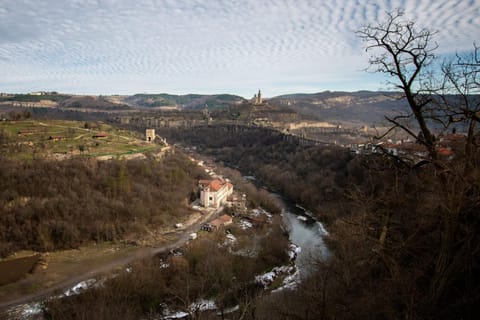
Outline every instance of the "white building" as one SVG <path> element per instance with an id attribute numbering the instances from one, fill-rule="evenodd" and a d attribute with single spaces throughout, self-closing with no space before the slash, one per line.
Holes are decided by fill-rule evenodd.
<path id="1" fill-rule="evenodd" d="M 233 185 L 230 183 L 222 179 L 216 179 L 212 180 L 199 180 L 200 194 L 200 202 L 202 206 L 207 207 L 212 207 L 217 208 L 223 204 L 227 201 L 227 197 L 233 193 Z"/>
<path id="2" fill-rule="evenodd" d="M 146 141 L 149 142 L 153 142 L 155 139 L 155 129 L 146 129 Z"/>

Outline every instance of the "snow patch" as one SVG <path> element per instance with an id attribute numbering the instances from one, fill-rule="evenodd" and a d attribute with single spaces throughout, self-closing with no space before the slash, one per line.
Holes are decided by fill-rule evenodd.
<path id="1" fill-rule="evenodd" d="M 317 224 L 322 235 L 327 236 L 329 235 L 328 231 L 326 230 L 321 222 L 317 222 Z"/>
<path id="2" fill-rule="evenodd" d="M 278 267 L 274 267 L 271 271 L 261 275 L 256 276 L 255 278 L 255 282 L 262 285 L 266 290 L 270 284 L 272 284 L 275 279 L 279 276 L 283 274 L 291 274 L 295 271 L 295 267 L 293 266 L 280 266 Z"/>
<path id="3" fill-rule="evenodd" d="M 76 285 L 69 289 L 65 291 L 63 295 L 68 297 L 69 296 L 78 294 L 85 290 L 86 290 L 91 287 L 95 284 L 97 280 L 95 279 L 90 279 L 83 281 L 76 284 Z"/>
<path id="4" fill-rule="evenodd" d="M 16 306 L 6 311 L 5 315 L 12 319 L 31 319 L 35 318 L 42 313 L 42 304 L 39 302 L 32 302 L 34 303 L 29 303 Z"/>
<path id="5" fill-rule="evenodd" d="M 246 220 L 241 220 L 239 224 L 242 229 L 245 230 L 253 227 L 253 224 L 250 222 Z"/>
<path id="6" fill-rule="evenodd" d="M 202 311 L 215 310 L 218 308 L 213 300 L 208 300 L 202 299 L 200 300 L 195 302 L 190 305 L 189 308 L 192 311 L 198 310 Z"/>
<path id="7" fill-rule="evenodd" d="M 201 299 L 191 304 L 188 308 L 190 312 L 215 310 L 218 308 L 213 300 L 209 300 Z M 163 316 L 160 318 L 165 320 L 174 319 L 181 319 L 189 317 L 189 313 L 182 311 L 177 311 L 173 312 L 171 311 L 167 308 L 165 308 L 163 312 Z"/>
<path id="8" fill-rule="evenodd" d="M 282 286 L 274 290 L 272 290 L 273 293 L 281 291 L 285 289 L 295 289 L 300 281 L 300 270 L 297 268 L 295 272 L 292 274 L 285 277 L 282 283 Z"/>
<path id="9" fill-rule="evenodd" d="M 181 319 L 186 318 L 190 315 L 188 313 L 181 311 L 173 313 L 172 313 L 162 317 L 161 319 L 166 319 L 164 320 L 173 319 Z"/>
<path id="10" fill-rule="evenodd" d="M 240 308 L 240 306 L 238 305 L 235 306 L 230 308 L 224 309 L 223 314 L 225 314 L 233 313 L 234 312 L 239 310 Z M 217 312 L 217 315 L 219 316 L 223 315 L 222 314 L 221 312 Z"/>
<path id="11" fill-rule="evenodd" d="M 301 247 L 298 246 L 292 243 L 289 246 L 288 255 L 291 261 L 295 260 L 299 252 L 301 252 Z"/>
<path id="12" fill-rule="evenodd" d="M 227 241 L 228 241 L 232 243 L 236 242 L 237 240 L 237 238 L 232 234 L 228 234 L 226 235 Z"/>

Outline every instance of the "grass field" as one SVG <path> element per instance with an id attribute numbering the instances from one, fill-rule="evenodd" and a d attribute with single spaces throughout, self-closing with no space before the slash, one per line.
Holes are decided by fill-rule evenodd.
<path id="1" fill-rule="evenodd" d="M 140 134 L 116 128 L 105 123 L 89 123 L 73 121 L 53 120 L 38 121 L 34 120 L 26 120 L 24 121 L 6 121 L 0 122 L 0 132 L 3 137 L 3 142 L 0 146 L 1 151 L 4 156 L 15 159 L 34 159 L 41 158 L 62 160 L 74 156 L 96 157 L 103 156 L 118 156 L 155 151 L 163 147 L 158 144 L 150 144 L 145 142 Z"/>

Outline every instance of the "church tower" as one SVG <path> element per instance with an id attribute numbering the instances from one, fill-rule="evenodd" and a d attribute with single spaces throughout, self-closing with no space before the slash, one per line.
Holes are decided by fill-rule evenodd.
<path id="1" fill-rule="evenodd" d="M 261 105 L 263 102 L 261 93 L 261 89 L 260 91 L 259 89 L 258 94 L 255 94 L 252 100 L 253 104 L 256 105 Z"/>

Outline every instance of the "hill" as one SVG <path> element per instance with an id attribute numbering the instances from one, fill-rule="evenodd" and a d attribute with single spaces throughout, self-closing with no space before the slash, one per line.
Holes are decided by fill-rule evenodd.
<path id="1" fill-rule="evenodd" d="M 400 93 L 394 92 L 373 92 L 369 91 L 347 92 L 335 92 L 325 91 L 320 93 L 308 94 L 293 94 L 277 96 L 268 100 L 270 104 L 281 106 L 288 107 L 300 114 L 313 117 L 323 121 L 336 122 L 344 122 L 370 125 L 384 121 L 384 116 L 406 111 L 408 106 L 405 100 L 400 98 Z"/>
<path id="2" fill-rule="evenodd" d="M 159 152 L 163 145 L 157 144 L 150 144 L 144 141 L 142 136 L 128 131 L 119 129 L 102 122 L 84 122 L 60 120 L 47 120 L 39 121 L 31 119 L 29 120 L 0 122 L 0 149 L 2 157 L 14 160 L 49 159 L 63 160 L 78 156 L 84 157 L 107 158 L 127 158 L 147 152 Z"/>
<path id="3" fill-rule="evenodd" d="M 61 101 L 58 106 L 61 108 L 78 109 L 99 110 L 104 111 L 125 110 L 129 110 L 132 108 L 129 106 L 124 104 L 120 104 L 112 102 L 103 96 L 73 96 L 68 98 Z"/>
<path id="4" fill-rule="evenodd" d="M 241 103 L 244 99 L 239 96 L 227 94 L 206 95 L 196 94 L 179 95 L 163 94 L 135 94 L 124 99 L 125 102 L 135 107 L 146 108 L 172 108 L 181 109 L 185 108 L 190 109 L 197 109 L 204 108 L 206 104 L 208 107 L 213 109 L 217 108 L 226 107 L 232 104 L 236 104 Z"/>

